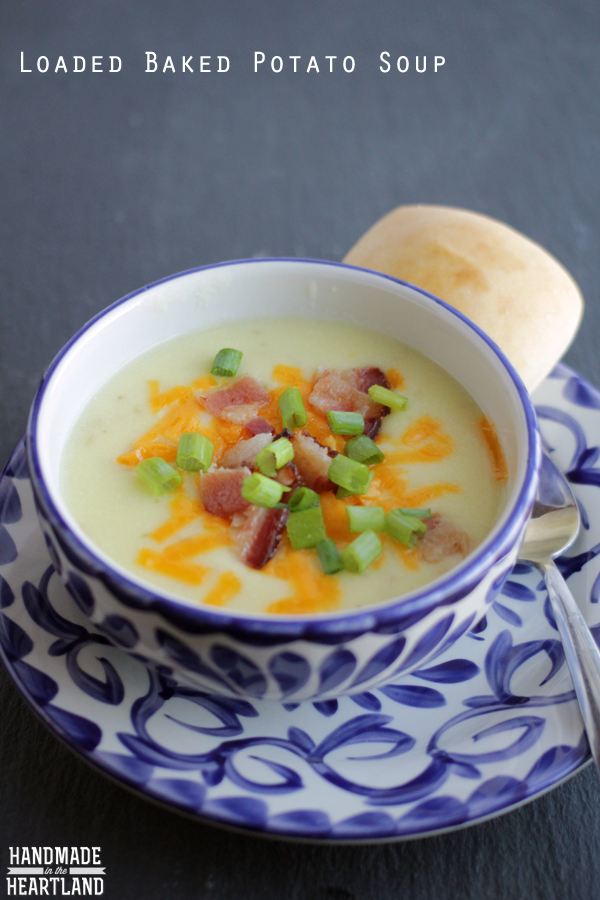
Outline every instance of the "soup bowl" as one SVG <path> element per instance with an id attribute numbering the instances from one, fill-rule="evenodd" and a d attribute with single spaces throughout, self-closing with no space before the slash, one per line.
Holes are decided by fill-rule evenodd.
<path id="1" fill-rule="evenodd" d="M 27 433 L 28 463 L 39 516 L 52 561 L 76 603 L 99 631 L 114 643 L 189 686 L 229 697 L 294 702 L 328 700 L 339 695 L 360 693 L 414 671 L 439 654 L 480 621 L 514 565 L 536 493 L 540 448 L 535 412 L 521 380 L 499 348 L 470 321 L 442 301 L 413 286 L 375 272 L 330 262 L 294 259 L 267 259 L 223 263 L 178 274 L 136 291 L 106 309 L 84 326 L 55 358 L 44 378 L 32 406 Z M 462 385 L 496 427 L 506 456 L 508 475 L 505 506 L 489 535 L 458 565 L 422 589 L 350 611 L 304 615 L 249 614 L 195 603 L 162 591 L 118 565 L 93 543 L 74 519 L 61 493 L 61 459 L 69 435 L 84 406 L 111 376 L 141 354 L 166 340 L 229 320 L 266 316 L 310 317 L 318 330 L 319 318 L 347 322 L 397 337 L 436 362 Z"/>

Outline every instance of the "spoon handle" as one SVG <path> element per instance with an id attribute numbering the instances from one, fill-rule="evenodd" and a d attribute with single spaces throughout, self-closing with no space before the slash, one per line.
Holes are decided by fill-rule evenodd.
<path id="1" fill-rule="evenodd" d="M 565 581 L 553 562 L 539 564 L 545 580 L 569 669 L 574 685 L 591 751 L 597 767 L 600 773 L 600 653 L 592 635 Z"/>

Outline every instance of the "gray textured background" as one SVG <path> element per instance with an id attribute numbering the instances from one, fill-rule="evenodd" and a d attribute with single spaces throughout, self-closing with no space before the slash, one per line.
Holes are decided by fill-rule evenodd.
<path id="1" fill-rule="evenodd" d="M 566 360 L 599 387 L 600 369 L 595 337 L 600 319 L 598 280 L 600 113 L 599 67 L 600 7 L 591 0 L 405 0 L 401 3 L 346 0 L 173 1 L 4 0 L 0 8 L 0 79 L 2 85 L 0 259 L 0 464 L 24 431 L 28 406 L 43 370 L 66 339 L 95 312 L 136 287 L 178 270 L 224 259 L 266 255 L 299 255 L 338 260 L 372 222 L 398 203 L 427 202 L 469 207 L 504 220 L 550 249 L 577 278 L 587 301 L 586 322 Z M 548 796 L 501 819 L 448 836 L 402 844 L 357 848 L 330 848 L 276 844 L 210 829 L 158 809 L 117 788 L 70 755 L 33 717 L 2 672 L 0 679 L 0 863 L 7 865 L 9 845 L 101 844 L 109 898 L 345 900 L 528 898 L 587 900 L 598 897 L 600 824 L 598 779 L 590 768 Z M 113 53 L 123 57 L 122 74 L 19 74 L 19 51 L 28 58 L 85 55 Z M 222 53 L 231 58 L 231 71 L 225 75 L 143 74 L 146 49 L 174 56 Z M 251 72 L 255 49 L 267 55 L 340 56 L 334 74 Z M 379 73 L 380 51 L 428 57 L 426 74 Z M 356 57 L 356 72 L 345 75 L 338 64 L 348 54 Z M 446 57 L 446 66 L 435 77 L 430 68 L 435 54 Z"/>

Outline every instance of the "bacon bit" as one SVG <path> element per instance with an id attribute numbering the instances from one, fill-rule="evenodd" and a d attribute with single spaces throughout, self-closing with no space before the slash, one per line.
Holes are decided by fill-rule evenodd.
<path id="1" fill-rule="evenodd" d="M 230 545 L 234 541 L 228 532 L 210 534 L 204 533 L 179 541 L 164 548 L 163 553 L 163 557 L 176 561 L 191 558 L 218 548 Z"/>
<path id="2" fill-rule="evenodd" d="M 464 558 L 470 552 L 471 544 L 469 536 L 449 520 L 437 512 L 425 521 L 427 532 L 418 540 L 417 544 L 420 554 L 425 561 L 431 563 L 436 563 L 449 556 L 459 554 Z"/>
<path id="3" fill-rule="evenodd" d="M 340 608 L 341 590 L 338 578 L 324 575 L 315 559 L 302 551 L 293 551 L 287 542 L 268 566 L 264 573 L 288 581 L 293 588 L 293 596 L 272 603 L 267 607 L 266 612 L 280 614 L 307 614 L 331 611 Z"/>
<path id="4" fill-rule="evenodd" d="M 375 440 L 379 433 L 381 428 L 381 417 L 376 417 L 374 418 L 369 418 L 365 419 L 365 423 L 363 431 L 363 434 L 367 436 L 373 440 Z"/>
<path id="5" fill-rule="evenodd" d="M 369 377 L 365 373 L 372 370 L 350 370 L 345 372 L 326 371 L 317 377 L 314 384 L 312 393 L 308 397 L 309 403 L 323 415 L 329 410 L 350 411 L 360 413 L 365 418 L 378 418 L 388 413 L 390 409 L 373 401 L 366 392 L 361 389 L 361 385 L 367 384 Z M 381 374 L 385 381 L 385 376 Z"/>
<path id="6" fill-rule="evenodd" d="M 261 569 L 277 551 L 284 530 L 289 516 L 289 511 L 285 509 L 273 509 L 254 506 L 249 514 L 246 522 L 236 537 L 236 541 L 240 548 L 240 554 L 243 562 L 250 567 L 256 569 Z"/>
<path id="7" fill-rule="evenodd" d="M 147 569 L 194 586 L 199 585 L 211 570 L 202 566 L 187 562 L 170 560 L 162 553 L 146 548 L 142 548 L 136 560 L 137 564 Z"/>
<path id="8" fill-rule="evenodd" d="M 398 370 L 394 368 L 390 368 L 386 373 L 386 377 L 388 382 L 391 389 L 396 390 L 400 390 L 404 388 L 405 382 L 404 378 Z"/>
<path id="9" fill-rule="evenodd" d="M 491 456 L 494 479 L 499 482 L 508 480 L 508 470 L 505 455 L 497 434 L 494 424 L 483 415 L 478 423 Z"/>
<path id="10" fill-rule="evenodd" d="M 270 401 L 270 396 L 265 390 L 252 376 L 247 374 L 236 382 L 209 394 L 205 399 L 206 408 L 215 416 L 220 419 L 242 425 L 255 418 L 259 409 Z"/>
<path id="11" fill-rule="evenodd" d="M 335 490 L 335 487 L 329 479 L 327 474 L 332 460 L 337 455 L 337 452 L 319 443 L 320 442 L 305 431 L 294 432 L 290 439 L 294 449 L 294 462 L 302 478 L 307 486 L 319 493 L 329 490 Z"/>
<path id="12" fill-rule="evenodd" d="M 183 489 L 179 489 L 170 502 L 171 518 L 152 532 L 149 537 L 158 542 L 162 542 L 173 536 L 177 532 L 189 524 L 197 518 L 201 512 L 201 508 L 199 503 L 188 496 Z"/>
<path id="13" fill-rule="evenodd" d="M 284 465 L 276 474 L 275 479 L 289 488 L 293 490 L 303 486 L 304 482 L 297 467 L 294 463 L 291 462 Z"/>
<path id="14" fill-rule="evenodd" d="M 203 603 L 215 606 L 223 606 L 239 593 L 242 587 L 240 580 L 233 572 L 225 572 L 220 575 L 216 584 L 203 598 Z"/>
<path id="15" fill-rule="evenodd" d="M 222 517 L 228 517 L 247 508 L 250 504 L 241 496 L 241 489 L 244 479 L 252 473 L 246 466 L 241 468 L 213 469 L 200 477 L 200 496 L 205 509 L 210 513 Z"/>
<path id="16" fill-rule="evenodd" d="M 245 430 L 252 436 L 264 433 L 273 433 L 275 429 L 273 427 L 264 417 L 258 417 L 245 424 Z"/>
<path id="17" fill-rule="evenodd" d="M 390 384 L 382 370 L 376 367 L 363 367 L 365 368 L 342 371 L 324 371 L 317 376 L 312 393 L 308 397 L 309 403 L 323 414 L 330 410 L 338 410 L 359 412 L 365 419 L 364 434 L 374 440 L 379 433 L 381 426 L 381 418 L 389 414 L 390 409 L 372 401 L 368 394 L 368 389 L 375 384 L 389 389 Z"/>
<path id="18" fill-rule="evenodd" d="M 247 520 L 248 516 L 248 510 L 243 512 L 239 512 L 234 514 L 231 519 L 231 527 L 236 528 L 240 528 L 244 525 Z"/>
<path id="19" fill-rule="evenodd" d="M 243 440 L 229 448 L 224 454 L 220 462 L 221 466 L 229 468 L 236 468 L 242 466 L 250 466 L 254 464 L 255 458 L 258 452 L 273 441 L 272 434 L 260 433 L 249 439 Z"/>
<path id="20" fill-rule="evenodd" d="M 369 388 L 374 385 L 378 385 L 390 390 L 390 383 L 383 371 L 377 367 L 363 367 L 365 368 L 350 370 L 349 374 L 353 373 L 355 381 L 354 385 L 360 392 L 368 393 Z M 389 407 L 384 406 L 382 415 L 388 415 L 390 411 Z"/>

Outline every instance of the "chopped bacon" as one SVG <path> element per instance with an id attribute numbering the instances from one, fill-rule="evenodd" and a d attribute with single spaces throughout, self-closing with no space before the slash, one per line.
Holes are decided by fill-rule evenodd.
<path id="1" fill-rule="evenodd" d="M 418 545 L 421 555 L 426 562 L 433 563 L 440 562 L 443 558 L 456 554 L 460 554 L 464 557 L 470 552 L 471 542 L 469 536 L 451 521 L 436 512 L 429 518 L 425 520 L 427 531 L 418 541 Z"/>
<path id="2" fill-rule="evenodd" d="M 250 510 L 250 505 L 248 509 L 242 512 L 238 512 L 234 513 L 231 519 L 231 526 L 234 528 L 240 528 L 246 523 Z"/>
<path id="3" fill-rule="evenodd" d="M 257 413 L 260 408 L 270 401 L 270 396 L 258 382 L 250 375 L 244 375 L 241 379 L 225 387 L 211 393 L 204 399 L 208 411 L 218 418 L 238 424 L 244 425 L 257 417 Z"/>
<path id="4" fill-rule="evenodd" d="M 373 439 L 379 432 L 381 425 L 381 418 L 390 412 L 389 408 L 373 401 L 368 394 L 369 386 L 378 385 L 389 388 L 389 384 L 383 371 L 376 367 L 363 367 L 365 368 L 340 371 L 322 371 L 314 382 L 313 390 L 308 399 L 312 406 L 324 414 L 329 410 L 359 412 L 365 419 L 364 433 Z"/>
<path id="5" fill-rule="evenodd" d="M 363 434 L 367 436 L 373 440 L 375 440 L 379 433 L 381 428 L 381 417 L 377 417 L 373 418 L 366 418 L 363 431 Z"/>
<path id="6" fill-rule="evenodd" d="M 291 439 L 294 450 L 294 463 L 304 482 L 311 489 L 320 493 L 330 490 L 336 490 L 335 485 L 328 479 L 328 472 L 331 461 L 337 455 L 337 452 L 323 445 L 308 433 L 304 431 L 293 432 Z"/>
<path id="7" fill-rule="evenodd" d="M 252 437 L 258 434 L 267 433 L 274 434 L 274 428 L 268 421 L 262 417 L 258 417 L 251 420 L 244 425 L 246 430 Z"/>
<path id="8" fill-rule="evenodd" d="M 296 465 L 290 462 L 283 466 L 277 473 L 276 480 L 293 490 L 303 486 L 304 482 Z"/>
<path id="9" fill-rule="evenodd" d="M 205 509 L 210 513 L 225 518 L 242 511 L 250 505 L 241 495 L 241 488 L 244 479 L 251 475 L 251 471 L 246 467 L 238 468 L 219 468 L 212 470 L 201 476 L 200 483 L 200 497 Z"/>
<path id="10" fill-rule="evenodd" d="M 377 385 L 390 390 L 390 385 L 383 371 L 377 367 L 363 367 L 365 368 L 351 370 L 354 374 L 356 380 L 355 385 L 358 390 L 368 394 L 369 387 Z M 384 407 L 383 415 L 389 414 L 389 407 Z"/>
<path id="11" fill-rule="evenodd" d="M 235 539 L 240 548 L 240 554 L 243 562 L 252 568 L 261 569 L 277 550 L 290 513 L 287 509 L 273 509 L 254 506 L 249 514 L 245 523 Z"/>
<path id="12" fill-rule="evenodd" d="M 272 442 L 272 434 L 260 433 L 249 439 L 241 441 L 229 448 L 224 454 L 220 462 L 221 467 L 234 468 L 242 466 L 252 466 L 259 451 Z"/>

